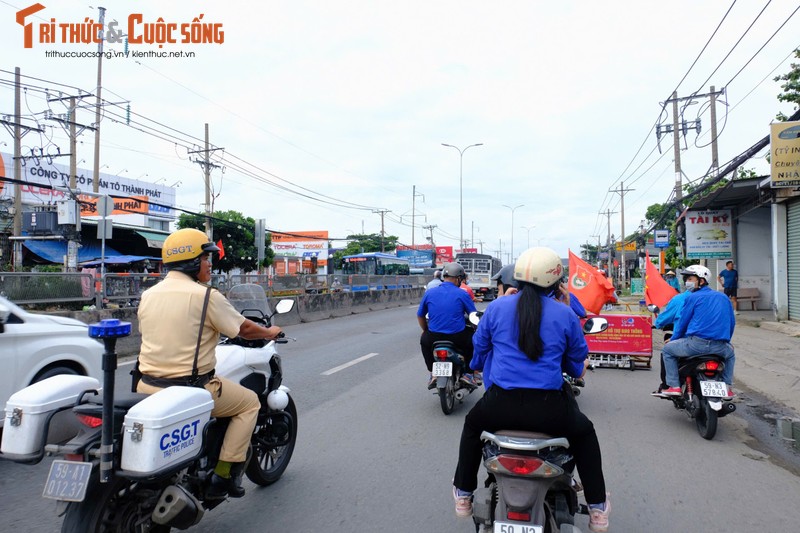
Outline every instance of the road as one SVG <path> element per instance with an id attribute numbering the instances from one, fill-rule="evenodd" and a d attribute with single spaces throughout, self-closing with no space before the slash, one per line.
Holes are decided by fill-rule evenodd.
<path id="1" fill-rule="evenodd" d="M 286 327 L 287 335 L 298 339 L 282 347 L 286 385 L 290 387 L 299 411 L 299 440 L 291 463 L 283 478 L 271 487 L 259 488 L 246 481 L 247 496 L 231 501 L 206 514 L 197 531 L 228 533 L 233 526 L 239 532 L 287 531 L 298 532 L 474 532 L 471 521 L 455 518 L 450 490 L 463 416 L 479 397 L 476 391 L 450 416 L 442 415 L 437 398 L 424 388 L 427 376 L 418 345 L 419 329 L 411 306 Z M 578 404 L 595 423 L 602 448 L 607 485 L 612 494 L 611 531 L 795 531 L 800 520 L 800 476 L 759 450 L 764 448 L 754 441 L 746 407 L 721 421 L 714 441 L 705 441 L 698 434 L 692 421 L 665 401 L 648 396 L 658 381 L 657 372 L 599 369 L 589 375 Z M 0 503 L 2 531 L 56 532 L 60 526 L 54 503 L 41 500 L 41 483 L 47 473 L 47 463 L 32 467 L 0 461 Z M 128 366 L 120 366 L 120 387 L 126 387 Z M 578 517 L 577 524 L 586 532 L 587 517 Z"/>

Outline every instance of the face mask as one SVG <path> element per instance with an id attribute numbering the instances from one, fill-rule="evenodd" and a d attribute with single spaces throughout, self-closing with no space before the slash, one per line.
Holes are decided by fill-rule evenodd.
<path id="1" fill-rule="evenodd" d="M 687 291 L 690 291 L 695 289 L 696 287 L 696 283 L 694 282 L 688 281 L 685 283 L 685 287 Z"/>

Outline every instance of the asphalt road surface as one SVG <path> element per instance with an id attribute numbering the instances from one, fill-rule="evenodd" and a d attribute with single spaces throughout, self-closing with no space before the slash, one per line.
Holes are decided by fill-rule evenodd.
<path id="1" fill-rule="evenodd" d="M 219 533 L 280 531 L 295 532 L 474 532 L 471 520 L 456 519 L 450 492 L 463 417 L 480 396 L 477 390 L 449 416 L 442 414 L 437 397 L 425 388 L 427 374 L 419 349 L 415 307 L 405 307 L 286 327 L 285 334 L 298 340 L 279 347 L 284 361 L 285 379 L 299 410 L 299 437 L 292 461 L 280 482 L 262 489 L 246 481 L 247 496 L 228 502 L 207 513 L 195 530 Z M 701 439 L 693 422 L 667 402 L 648 396 L 658 382 L 657 370 L 598 369 L 587 377 L 587 385 L 577 402 L 595 424 L 603 452 L 604 469 L 612 503 L 611 530 L 619 532 L 672 531 L 796 531 L 800 522 L 800 479 L 796 465 L 764 453 L 753 418 L 744 408 L 721 420 L 714 441 Z M 33 467 L 0 461 L 0 528 L 4 531 L 56 532 L 61 529 L 55 503 L 40 498 L 49 460 Z M 119 369 L 119 387 L 128 387 L 127 364 Z M 587 517 L 577 517 L 577 525 L 587 532 Z"/>

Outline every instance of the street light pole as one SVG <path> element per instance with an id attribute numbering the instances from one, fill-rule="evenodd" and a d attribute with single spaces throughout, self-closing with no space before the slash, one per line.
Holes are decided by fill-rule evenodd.
<path id="1" fill-rule="evenodd" d="M 522 226 L 520 227 L 527 230 L 527 248 L 530 248 L 530 231 L 531 229 L 535 229 L 537 227 L 535 225 L 531 226 Z"/>
<path id="2" fill-rule="evenodd" d="M 440 143 L 446 147 L 451 147 L 457 150 L 460 155 L 460 199 L 460 235 L 459 248 L 463 248 L 464 239 L 463 236 L 463 153 L 468 149 L 474 146 L 482 146 L 484 143 L 478 143 L 470 145 L 462 149 L 452 145 L 444 143 Z"/>
<path id="3" fill-rule="evenodd" d="M 514 212 L 517 208 L 525 206 L 522 204 L 512 207 L 504 204 L 503 207 L 509 208 L 511 211 L 511 239 L 510 258 L 510 262 L 514 262 Z"/>

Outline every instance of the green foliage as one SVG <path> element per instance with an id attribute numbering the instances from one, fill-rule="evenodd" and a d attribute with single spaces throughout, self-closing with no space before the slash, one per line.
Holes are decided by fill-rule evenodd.
<path id="1" fill-rule="evenodd" d="M 377 252 L 381 252 L 381 235 L 377 233 L 371 234 L 355 234 L 346 236 L 348 243 L 345 248 L 334 253 L 334 269 L 342 269 L 342 259 L 344 256 L 353 255 L 361 253 Z M 390 253 L 396 249 L 398 238 L 397 236 L 385 236 L 383 239 L 383 249 L 386 253 Z"/>
<path id="2" fill-rule="evenodd" d="M 792 62 L 790 71 L 786 74 L 775 77 L 773 81 L 784 82 L 780 86 L 783 92 L 778 95 L 778 100 L 782 102 L 793 103 L 795 104 L 792 111 L 796 111 L 800 106 L 800 64 Z M 777 120 L 782 121 L 786 121 L 789 117 L 780 111 L 776 116 Z M 800 49 L 794 51 L 795 58 L 800 59 Z"/>
<path id="3" fill-rule="evenodd" d="M 214 214 L 212 230 L 212 241 L 216 243 L 222 240 L 224 256 L 221 260 L 215 259 L 214 268 L 219 272 L 228 272 L 235 268 L 239 268 L 245 273 L 257 270 L 257 248 L 255 242 L 255 220 L 250 217 L 244 217 L 240 212 L 232 211 L 219 211 Z M 205 216 L 183 213 L 178 218 L 177 225 L 178 229 L 189 228 L 195 228 L 205 232 Z M 264 267 L 271 265 L 274 259 L 274 251 L 270 248 L 271 242 L 271 235 L 267 233 L 265 239 L 265 259 L 262 265 Z"/>

